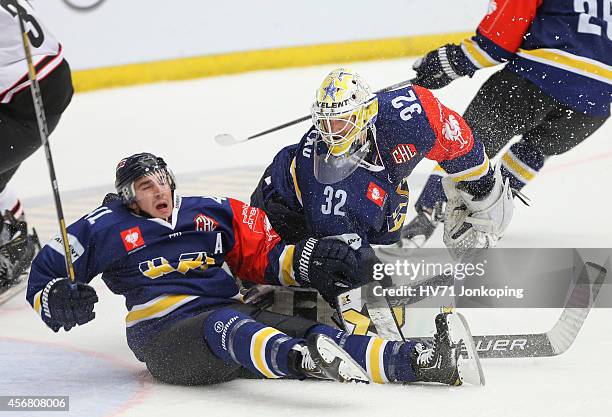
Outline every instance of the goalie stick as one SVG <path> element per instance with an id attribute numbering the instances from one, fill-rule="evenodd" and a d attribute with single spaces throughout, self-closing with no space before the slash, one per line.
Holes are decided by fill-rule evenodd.
<path id="1" fill-rule="evenodd" d="M 574 342 L 595 301 L 607 274 L 607 270 L 601 266 L 591 262 L 586 262 L 583 267 L 576 283 L 567 299 L 561 316 L 552 328 L 544 333 L 483 335 L 474 335 L 473 337 L 479 356 L 484 359 L 499 358 L 551 357 L 564 353 Z M 370 327 L 366 321 L 370 320 L 378 332 L 379 327 L 389 334 L 389 320 L 379 320 L 378 315 L 370 313 L 368 317 L 362 316 L 362 321 L 356 323 L 354 330 L 364 335 Z M 350 315 L 355 306 L 350 300 L 350 291 L 340 296 L 338 302 L 344 328 L 348 329 L 347 322 L 355 324 Z M 406 299 L 401 303 L 390 301 L 390 307 L 395 308 L 400 308 L 418 300 Z M 430 280 L 440 280 L 440 277 L 435 277 Z M 590 275 L 596 275 L 593 280 Z"/>
<path id="2" fill-rule="evenodd" d="M 216 135 L 214 139 L 217 143 L 223 146 L 232 146 L 236 144 L 245 142 L 283 129 L 308 120 L 312 118 L 310 115 L 299 118 L 274 127 L 269 129 L 244 138 L 236 139 L 233 135 L 225 133 Z M 389 91 L 409 85 L 415 80 L 413 79 L 407 81 L 403 81 L 374 92 L 377 94 Z"/>

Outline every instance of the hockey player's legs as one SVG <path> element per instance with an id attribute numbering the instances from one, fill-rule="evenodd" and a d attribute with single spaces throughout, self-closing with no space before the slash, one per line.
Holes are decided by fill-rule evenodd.
<path id="1" fill-rule="evenodd" d="M 2 183 L 0 183 L 0 191 L 2 191 L 21 162 L 27 158 L 41 146 L 40 136 L 30 90 L 24 89 L 15 95 L 10 103 L 0 105 L 0 172 Z M 69 104 L 73 94 L 70 69 L 65 61 L 47 77 L 40 81 L 41 90 L 49 134 L 53 131 L 59 122 L 62 113 Z"/>
<path id="2" fill-rule="evenodd" d="M 160 333 L 144 349 L 144 359 L 151 374 L 162 382 L 185 385 L 196 385 L 220 383 L 242 376 L 248 375 L 263 378 L 303 377 L 308 376 L 323 377 L 316 368 L 304 368 L 304 357 L 311 357 L 305 342 L 321 335 L 327 336 L 345 357 L 342 361 L 346 372 L 360 374 L 377 383 L 393 382 L 410 382 L 424 380 L 453 384 L 460 383 L 456 363 L 458 352 L 455 347 L 447 344 L 446 351 L 439 350 L 445 346 L 425 346 L 417 341 L 396 342 L 370 336 L 352 335 L 326 325 L 300 318 L 259 310 L 247 305 L 235 305 L 203 313 L 195 317 L 183 320 Z M 434 362 L 439 364 L 435 355 L 444 356 L 444 368 L 433 366 Z M 440 333 L 443 337 L 446 330 L 440 329 Z"/>
<path id="3" fill-rule="evenodd" d="M 144 359 L 149 372 L 157 379 L 166 383 L 182 385 L 205 385 L 226 382 L 236 378 L 240 375 L 241 367 L 236 364 L 226 364 L 214 354 L 208 346 L 203 336 L 204 322 L 211 312 L 205 312 L 194 317 L 182 320 L 161 332 L 144 347 Z"/>

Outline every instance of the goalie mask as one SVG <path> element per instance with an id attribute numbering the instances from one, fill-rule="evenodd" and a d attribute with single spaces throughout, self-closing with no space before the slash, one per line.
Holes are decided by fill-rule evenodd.
<path id="1" fill-rule="evenodd" d="M 374 145 L 373 141 L 368 139 L 368 130 L 375 134 L 374 124 L 378 113 L 378 99 L 371 91 L 368 85 L 356 72 L 343 68 L 338 68 L 329 73 L 317 91 L 315 102 L 312 106 L 312 121 L 318 133 L 314 148 L 314 173 L 317 180 L 325 184 L 331 184 L 340 181 L 348 176 L 364 163 Z"/>
<path id="2" fill-rule="evenodd" d="M 119 162 L 116 168 L 116 175 L 115 188 L 125 204 L 129 205 L 135 201 L 136 193 L 134 186 L 135 182 L 144 176 L 148 176 L 154 181 L 161 186 L 168 184 L 173 192 L 176 188 L 176 183 L 174 175 L 167 167 L 167 165 L 163 159 L 150 153 L 139 153 L 123 159 Z"/>

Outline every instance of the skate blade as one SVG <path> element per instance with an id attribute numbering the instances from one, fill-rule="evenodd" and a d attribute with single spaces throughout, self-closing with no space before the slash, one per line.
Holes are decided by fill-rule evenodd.
<path id="1" fill-rule="evenodd" d="M 370 383 L 371 381 L 368 375 L 358 363 L 345 351 L 341 348 L 329 337 L 318 333 L 317 338 L 309 338 L 307 342 L 310 351 L 314 359 L 325 373 L 327 374 L 328 378 L 342 382 Z M 341 362 L 345 362 L 344 367 L 350 370 L 350 375 L 345 371 L 340 370 Z"/>
<path id="2" fill-rule="evenodd" d="M 455 312 L 447 316 L 447 320 L 451 342 L 456 343 L 462 339 L 462 352 L 457 362 L 459 376 L 462 382 L 467 384 L 485 386 L 485 378 L 477 351 L 467 322 L 464 316 L 459 313 Z"/>

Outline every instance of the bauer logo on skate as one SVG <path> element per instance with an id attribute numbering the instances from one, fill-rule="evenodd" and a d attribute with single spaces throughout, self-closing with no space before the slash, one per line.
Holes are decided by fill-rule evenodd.
<path id="1" fill-rule="evenodd" d="M 145 245 L 144 239 L 142 238 L 142 234 L 140 229 L 138 226 L 133 228 L 128 229 L 121 232 L 121 237 L 125 248 L 127 252 L 130 252 Z"/>

